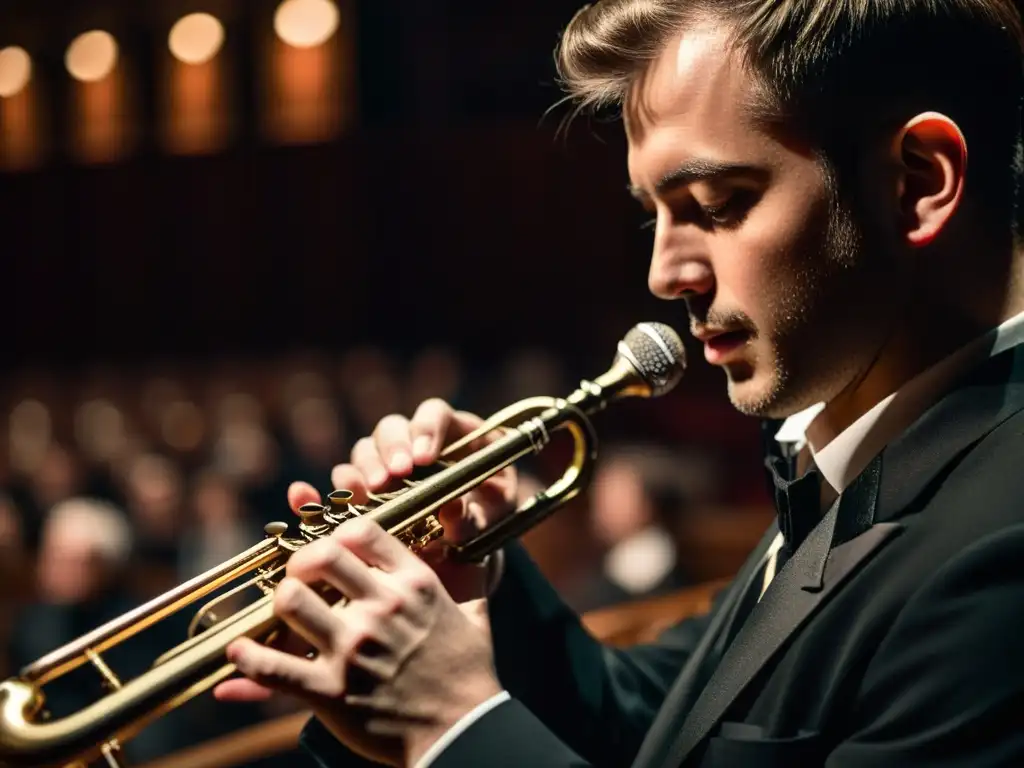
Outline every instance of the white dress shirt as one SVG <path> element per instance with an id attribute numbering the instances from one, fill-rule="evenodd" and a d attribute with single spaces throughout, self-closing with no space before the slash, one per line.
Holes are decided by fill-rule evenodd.
<path id="1" fill-rule="evenodd" d="M 788 418 L 776 433 L 775 439 L 796 451 L 807 445 L 823 478 L 837 493 L 841 493 L 867 466 L 889 441 L 899 435 L 941 398 L 959 377 L 987 359 L 1024 342 L 1024 312 L 1006 321 L 997 328 L 994 338 L 990 332 L 968 344 L 917 376 L 877 404 L 845 429 L 837 433 L 829 427 L 825 403 L 818 404 Z M 483 703 L 465 716 L 424 755 L 414 768 L 427 768 L 439 754 L 474 722 L 488 711 L 510 698 L 508 692 L 502 692 Z M 781 532 L 768 549 L 762 594 L 774 577 L 776 556 L 783 542 Z"/>

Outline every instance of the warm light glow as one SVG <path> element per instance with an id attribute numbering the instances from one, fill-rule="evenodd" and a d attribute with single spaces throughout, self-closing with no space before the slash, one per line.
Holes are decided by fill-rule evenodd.
<path id="1" fill-rule="evenodd" d="M 210 14 L 202 13 L 194 13 L 181 18 L 171 29 L 168 42 L 171 53 L 182 62 L 190 64 L 200 64 L 210 60 L 218 53 L 223 44 L 225 35 L 223 26 L 219 20 Z"/>
<path id="2" fill-rule="evenodd" d="M 32 72 L 31 56 L 22 48 L 13 46 L 0 50 L 0 97 L 11 97 L 20 92 L 29 82 Z"/>
<path id="3" fill-rule="evenodd" d="M 118 53 L 117 43 L 109 33 L 101 30 L 95 30 L 84 33 L 75 39 L 67 49 L 65 63 L 70 75 L 83 82 L 95 82 L 103 79 L 112 72 L 117 63 Z"/>
<path id="4" fill-rule="evenodd" d="M 340 22 L 338 7 L 330 0 L 284 0 L 277 9 L 274 21 L 274 27 L 277 34 L 285 43 L 300 48 L 307 48 L 321 45 L 334 34 Z"/>

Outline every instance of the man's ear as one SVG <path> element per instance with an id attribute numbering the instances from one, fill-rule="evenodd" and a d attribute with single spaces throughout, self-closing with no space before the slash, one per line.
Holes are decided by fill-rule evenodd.
<path id="1" fill-rule="evenodd" d="M 961 202 L 967 166 L 967 144 L 962 132 L 954 121 L 939 113 L 929 112 L 918 115 L 903 126 L 893 144 L 892 150 L 899 172 L 900 231 L 908 245 L 920 247 L 931 243 L 949 222 Z"/>

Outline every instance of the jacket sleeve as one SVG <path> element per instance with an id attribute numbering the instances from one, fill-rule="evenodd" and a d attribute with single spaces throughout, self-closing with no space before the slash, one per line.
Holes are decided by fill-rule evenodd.
<path id="1" fill-rule="evenodd" d="M 582 758 L 565 744 L 518 700 L 510 699 L 476 720 L 437 757 L 431 768 L 563 768 L 590 768 L 592 764 Z"/>
<path id="2" fill-rule="evenodd" d="M 1024 704 L 1024 653 L 1020 652 L 1024 625 L 1024 524 L 975 543 L 937 573 L 906 605 L 879 647 L 860 684 L 859 705 L 851 736 L 839 745 L 826 760 L 825 768 L 955 768 L 995 768 L 1024 765 L 1024 731 L 1021 715 Z"/>
<path id="3" fill-rule="evenodd" d="M 567 607 L 518 543 L 506 548 L 506 574 L 489 603 L 497 669 L 500 682 L 519 704 L 499 707 L 488 718 L 492 723 L 508 715 L 524 725 L 528 719 L 517 707 L 525 708 L 577 754 L 594 765 L 629 765 L 684 663 L 693 652 L 722 601 L 724 592 L 717 597 L 709 615 L 690 618 L 665 631 L 655 644 L 635 646 L 623 651 L 606 647 L 587 632 L 577 615 Z M 455 765 L 440 760 L 437 765 Z"/>

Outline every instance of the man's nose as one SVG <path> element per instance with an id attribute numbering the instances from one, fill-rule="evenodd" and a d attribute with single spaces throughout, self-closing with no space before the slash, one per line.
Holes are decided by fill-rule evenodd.
<path id="1" fill-rule="evenodd" d="M 684 295 L 703 295 L 711 292 L 714 285 L 714 273 L 710 265 L 705 259 L 694 257 L 670 257 L 663 259 L 655 258 L 652 263 L 649 275 L 649 288 L 652 294 L 661 299 L 669 300 L 679 298 Z"/>

